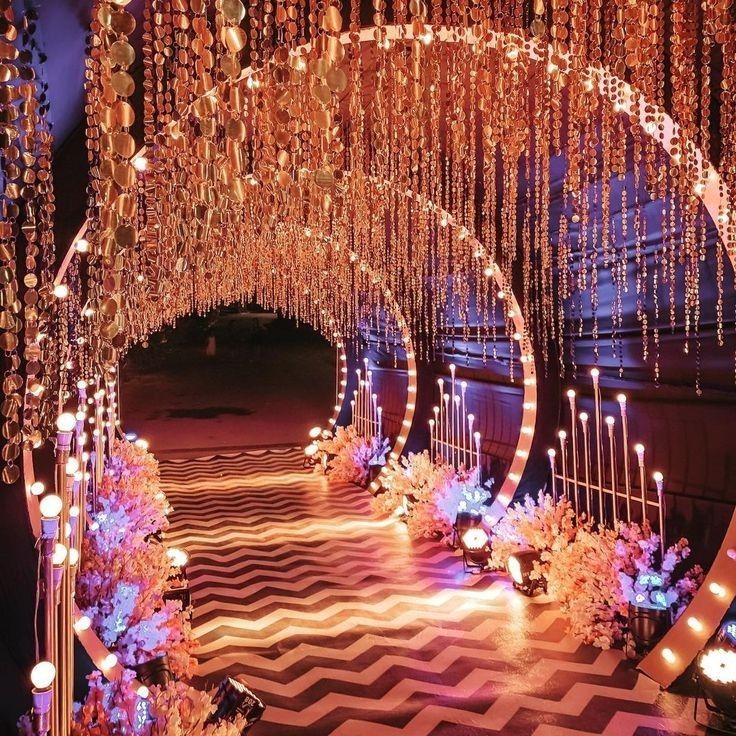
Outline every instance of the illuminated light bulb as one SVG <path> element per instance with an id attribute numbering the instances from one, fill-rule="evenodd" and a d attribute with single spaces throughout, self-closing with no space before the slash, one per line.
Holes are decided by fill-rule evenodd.
<path id="1" fill-rule="evenodd" d="M 594 380 L 599 378 L 600 372 L 598 368 L 592 368 L 590 372 L 591 376 Z"/>
<path id="2" fill-rule="evenodd" d="M 638 442 L 634 447 L 638 459 L 640 463 L 643 462 L 644 455 L 645 449 L 644 445 Z"/>
<path id="3" fill-rule="evenodd" d="M 53 290 L 54 296 L 58 299 L 65 299 L 69 294 L 69 290 L 68 286 L 64 283 L 60 283 L 55 286 Z"/>
<path id="4" fill-rule="evenodd" d="M 68 552 L 69 562 L 70 566 L 77 566 L 79 559 L 79 551 L 75 548 L 70 548 Z"/>
<path id="5" fill-rule="evenodd" d="M 146 440 L 142 438 L 137 438 L 139 439 L 135 440 L 134 445 L 141 449 L 146 450 L 148 449 L 149 445 L 149 444 Z"/>
<path id="6" fill-rule="evenodd" d="M 511 472 L 508 476 L 511 481 L 516 482 L 519 480 L 520 476 L 516 473 Z"/>
<path id="7" fill-rule="evenodd" d="M 78 460 L 74 457 L 70 457 L 67 461 L 65 467 L 65 471 L 67 475 L 73 476 L 77 472 L 79 468 L 79 464 Z"/>
<path id="8" fill-rule="evenodd" d="M 548 449 L 547 453 L 550 458 L 554 458 L 556 457 L 556 453 L 555 449 L 551 448 L 549 449 Z"/>
<path id="9" fill-rule="evenodd" d="M 687 625 L 693 630 L 697 632 L 702 632 L 703 628 L 703 625 L 700 620 L 694 617 L 689 617 L 687 620 Z"/>
<path id="10" fill-rule="evenodd" d="M 304 453 L 306 457 L 312 457 L 318 452 L 318 448 L 316 444 L 311 444 L 304 448 Z"/>
<path id="11" fill-rule="evenodd" d="M 179 568 L 183 567 L 187 564 L 189 557 L 185 551 L 179 548 L 172 547 L 167 549 L 167 555 L 172 566 Z"/>
<path id="12" fill-rule="evenodd" d="M 513 339 L 516 341 L 520 341 L 522 338 L 522 337 L 521 333 L 517 332 L 516 331 L 513 335 Z"/>
<path id="13" fill-rule="evenodd" d="M 318 438 L 321 432 L 321 427 L 318 426 L 312 427 L 309 432 L 309 438 L 314 439 Z"/>
<path id="14" fill-rule="evenodd" d="M 84 311 L 84 313 L 83 313 L 85 317 L 90 318 L 95 315 L 95 311 L 92 307 L 87 307 Z"/>
<path id="15" fill-rule="evenodd" d="M 55 679 L 56 674 L 56 670 L 53 664 L 48 661 L 41 661 L 34 666 L 31 672 L 30 678 L 34 688 L 38 690 L 44 690 L 49 688 Z"/>
<path id="16" fill-rule="evenodd" d="M 79 632 L 87 630 L 91 627 L 91 619 L 85 615 L 81 615 L 76 621 L 74 625 L 75 631 Z"/>
<path id="17" fill-rule="evenodd" d="M 661 655 L 665 661 L 670 664 L 674 664 L 676 660 L 676 656 L 671 649 L 666 647 L 662 650 Z"/>
<path id="18" fill-rule="evenodd" d="M 483 272 L 486 277 L 491 277 L 493 274 L 493 269 L 490 267 L 486 267 Z M 500 297 L 498 298 L 502 298 L 504 297 Z"/>
<path id="19" fill-rule="evenodd" d="M 89 250 L 89 242 L 85 238 L 81 238 L 76 240 L 74 246 L 77 252 L 82 253 L 87 253 Z"/>
<path id="20" fill-rule="evenodd" d="M 145 156 L 141 155 L 134 158 L 132 163 L 134 167 L 137 171 L 142 172 L 146 171 L 148 167 L 148 160 Z"/>
<path id="21" fill-rule="evenodd" d="M 719 583 L 713 582 L 709 584 L 709 589 L 712 594 L 718 597 L 725 597 L 726 593 L 725 589 Z"/>
<path id="22" fill-rule="evenodd" d="M 61 512 L 63 505 L 62 499 L 58 495 L 50 494 L 42 498 L 39 505 L 40 512 L 42 517 L 50 519 L 53 518 L 58 517 Z"/>
<path id="23" fill-rule="evenodd" d="M 110 652 L 102 661 L 102 668 L 108 670 L 113 669 L 118 663 L 118 659 L 116 655 Z"/>
<path id="24" fill-rule="evenodd" d="M 579 418 L 582 423 L 586 423 L 588 420 L 588 415 L 586 412 L 582 412 L 579 414 Z"/>
<path id="25" fill-rule="evenodd" d="M 80 508 L 76 505 L 74 505 L 70 507 L 69 512 L 70 517 L 74 518 L 78 517 L 80 513 Z"/>
<path id="26" fill-rule="evenodd" d="M 576 394 L 576 393 L 573 389 L 569 389 L 566 394 L 568 398 L 568 399 L 575 398 Z"/>
<path id="27" fill-rule="evenodd" d="M 663 475 L 661 472 L 657 471 L 653 473 L 653 479 L 655 483 L 659 485 L 663 482 Z"/>
<path id="28" fill-rule="evenodd" d="M 97 531 L 99 528 L 99 523 L 96 521 L 94 521 L 89 524 L 89 529 L 92 531 Z"/>
<path id="29" fill-rule="evenodd" d="M 605 422 L 609 427 L 613 427 L 615 423 L 615 418 L 612 416 L 606 416 L 605 421 Z"/>
<path id="30" fill-rule="evenodd" d="M 143 699 L 147 699 L 149 696 L 150 692 L 147 686 L 143 685 L 140 685 L 136 691 L 136 692 L 139 697 Z"/>
<path id="31" fill-rule="evenodd" d="M 498 299 L 504 299 L 505 297 L 505 293 L 501 290 L 502 291 L 498 291 L 497 294 Z"/>
<path id="32" fill-rule="evenodd" d="M 526 435 L 531 435 L 532 433 L 532 428 L 528 426 L 523 426 L 521 430 L 522 433 Z"/>
<path id="33" fill-rule="evenodd" d="M 562 430 L 561 429 L 558 433 L 558 435 L 559 439 L 564 440 L 567 438 L 567 435 L 566 431 Z"/>
<path id="34" fill-rule="evenodd" d="M 735 560 L 736 560 L 736 549 L 732 548 L 731 548 L 727 550 L 727 555 L 730 559 Z"/>
<path id="35" fill-rule="evenodd" d="M 143 282 L 145 277 L 144 276 L 143 274 L 139 274 L 136 276 L 136 280 L 139 282 Z"/>
<path id="36" fill-rule="evenodd" d="M 54 552 L 52 556 L 52 561 L 55 566 L 59 566 L 63 564 L 66 559 L 67 555 L 67 550 L 66 546 L 58 542 L 55 546 Z"/>
<path id="37" fill-rule="evenodd" d="M 39 496 L 43 494 L 45 490 L 45 487 L 43 483 L 39 481 L 35 481 L 35 482 L 31 484 L 29 489 L 31 494 L 35 496 Z"/>
<path id="38" fill-rule="evenodd" d="M 61 432 L 72 432 L 76 425 L 76 418 L 73 414 L 69 412 L 65 412 L 60 415 L 57 419 L 57 429 Z"/>

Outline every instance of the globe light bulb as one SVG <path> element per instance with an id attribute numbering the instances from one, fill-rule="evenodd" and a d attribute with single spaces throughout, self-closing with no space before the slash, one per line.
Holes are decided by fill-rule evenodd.
<path id="1" fill-rule="evenodd" d="M 80 238 L 75 241 L 75 249 L 80 253 L 87 253 L 89 250 L 89 242 L 84 238 Z"/>
<path id="2" fill-rule="evenodd" d="M 61 512 L 63 505 L 62 499 L 58 495 L 50 494 L 42 498 L 39 505 L 41 516 L 48 519 L 58 517 Z"/>
<path id="3" fill-rule="evenodd" d="M 76 425 L 76 418 L 73 414 L 69 412 L 65 412 L 60 415 L 57 419 L 57 429 L 61 432 L 69 432 L 73 431 Z"/>
<path id="4" fill-rule="evenodd" d="M 44 690 L 49 688 L 55 679 L 56 671 L 54 665 L 48 661 L 41 661 L 33 667 L 30 678 L 34 688 L 38 690 Z"/>
<path id="5" fill-rule="evenodd" d="M 74 625 L 75 631 L 79 632 L 87 630 L 91 627 L 91 619 L 85 615 L 81 615 L 77 620 Z"/>
<path id="6" fill-rule="evenodd" d="M 30 493 L 35 496 L 39 496 L 43 494 L 45 490 L 45 487 L 43 483 L 39 481 L 36 481 L 30 485 Z"/>
<path id="7" fill-rule="evenodd" d="M 55 566 L 61 566 L 66 559 L 67 555 L 67 547 L 60 543 L 55 544 L 55 550 L 52 557 L 52 561 Z"/>
<path id="8" fill-rule="evenodd" d="M 113 669 L 118 663 L 118 659 L 116 655 L 111 653 L 104 657 L 102 664 L 102 668 L 106 670 Z"/>
<path id="9" fill-rule="evenodd" d="M 321 427 L 317 426 L 311 428 L 309 432 L 309 438 L 314 439 L 318 438 L 321 432 Z"/>
<path id="10" fill-rule="evenodd" d="M 78 460 L 74 457 L 70 457 L 67 461 L 65 467 L 65 471 L 67 475 L 72 476 L 79 470 L 79 464 Z"/>
<path id="11" fill-rule="evenodd" d="M 132 163 L 134 167 L 137 171 L 142 172 L 146 171 L 148 167 L 148 160 L 145 156 L 141 155 L 134 158 Z"/>
<path id="12" fill-rule="evenodd" d="M 69 294 L 69 289 L 67 285 L 63 283 L 60 283 L 55 286 L 53 290 L 53 295 L 58 299 L 65 299 Z"/>

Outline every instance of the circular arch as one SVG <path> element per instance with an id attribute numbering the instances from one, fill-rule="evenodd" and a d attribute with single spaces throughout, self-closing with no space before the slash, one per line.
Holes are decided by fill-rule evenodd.
<path id="1" fill-rule="evenodd" d="M 728 602 L 736 592 L 736 587 L 727 588 L 731 596 L 714 592 L 724 590 L 722 581 L 734 580 L 733 561 L 736 557 L 736 508 L 723 542 L 704 584 L 684 614 L 660 643 L 641 663 L 641 669 L 662 685 L 669 685 L 688 665 L 718 624 L 728 608 Z M 618 110 L 637 120 L 646 134 L 655 138 L 676 164 L 680 154 L 675 141 L 683 139 L 680 128 L 666 111 L 648 102 L 640 92 L 605 68 L 590 66 L 587 71 L 601 95 L 617 106 Z M 693 182 L 693 192 L 702 202 L 713 221 L 732 267 L 736 270 L 736 245 L 732 220 L 736 215 L 728 210 L 728 190 L 717 170 L 691 141 L 685 138 L 684 149 L 694 166 L 697 181 Z M 530 42 L 516 35 L 492 32 L 490 42 L 495 47 L 508 41 L 514 43 L 533 60 L 544 60 L 549 57 L 550 47 Z M 435 31 L 435 39 L 441 42 L 474 44 L 476 40 L 470 28 L 441 27 Z M 412 40 L 414 36 L 413 26 L 407 25 L 385 25 L 388 39 L 398 41 Z M 72 247 L 66 254 L 54 284 L 60 283 L 74 254 Z M 373 41 L 373 29 L 363 27 L 358 35 L 361 43 Z M 687 627 L 685 621 L 691 618 L 690 612 L 700 614 L 700 628 Z M 647 109 L 654 110 L 654 117 L 658 122 L 652 130 L 649 124 Z M 536 379 L 524 376 L 525 386 L 536 386 Z M 240 79 L 244 79 L 252 73 L 251 67 L 243 70 Z M 83 225 L 74 240 L 82 239 L 85 229 Z M 344 44 L 350 39 L 346 31 L 340 37 Z M 505 483 L 502 492 L 505 500 L 509 492 Z M 512 494 L 499 510 L 503 511 L 511 500 Z M 306 44 L 300 48 L 308 50 L 312 44 Z M 28 468 L 24 452 L 24 471 Z M 530 402 L 525 401 L 525 413 Z M 513 462 L 511 472 L 515 473 Z M 534 409 L 536 405 L 536 387 Z"/>

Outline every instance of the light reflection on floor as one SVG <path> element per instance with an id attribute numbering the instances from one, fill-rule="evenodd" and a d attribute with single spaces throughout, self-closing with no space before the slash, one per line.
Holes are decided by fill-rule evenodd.
<path id="1" fill-rule="evenodd" d="M 174 507 L 171 542 L 187 549 L 191 557 L 189 571 L 195 606 L 195 630 L 200 641 L 198 681 L 214 686 L 225 674 L 243 673 L 269 706 L 263 720 L 254 730 L 254 736 L 428 734 L 498 734 L 550 736 L 581 734 L 700 734 L 692 722 L 687 700 L 659 693 L 657 685 L 637 673 L 618 651 L 604 652 L 580 644 L 565 634 L 566 623 L 553 603 L 522 597 L 503 576 L 464 574 L 459 556 L 434 541 L 411 542 L 402 523 L 370 515 L 368 493 L 355 487 L 329 484 L 322 477 L 300 470 L 300 453 L 269 452 L 205 461 L 163 464 L 166 489 Z"/>

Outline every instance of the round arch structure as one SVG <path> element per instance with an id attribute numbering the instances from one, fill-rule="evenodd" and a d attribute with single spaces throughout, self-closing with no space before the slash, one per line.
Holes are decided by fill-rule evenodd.
<path id="1" fill-rule="evenodd" d="M 715 167 L 703 157 L 702 153 L 690 140 L 681 145 L 681 130 L 666 112 L 650 104 L 635 88 L 601 67 L 590 67 L 587 71 L 600 94 L 633 120 L 637 120 L 646 134 L 654 138 L 675 162 L 681 148 L 694 164 L 697 179 L 692 182 L 693 192 L 702 202 L 713 221 L 732 266 L 736 271 L 736 249 L 733 221 L 736 214 L 728 212 L 728 192 Z M 641 670 L 666 687 L 687 667 L 720 622 L 736 592 L 736 561 L 736 510 L 717 556 L 701 589 L 684 614 L 661 642 L 641 663 Z M 522 428 L 528 427 L 531 421 L 531 432 L 521 432 L 528 438 L 527 447 L 518 447 L 507 479 L 497 499 L 501 513 L 512 499 L 515 487 L 526 463 L 524 453 L 531 445 L 536 404 L 536 380 L 534 376 L 534 358 L 521 320 L 522 357 L 528 356 L 524 364 L 525 401 Z M 546 60 L 545 48 L 510 34 L 494 34 L 491 43 L 497 46 L 512 41 L 518 45 L 519 51 L 538 61 Z M 443 27 L 435 30 L 435 38 L 438 42 L 471 44 L 474 40 L 470 30 Z M 414 38 L 412 25 L 388 25 L 386 29 L 388 39 L 400 42 Z M 61 283 L 74 252 L 74 245 L 66 254 L 55 283 Z M 360 31 L 360 43 L 373 42 L 373 29 L 365 28 Z M 497 282 L 503 282 L 503 276 L 494 262 L 488 266 Z M 521 318 L 521 309 L 510 290 L 514 312 Z M 253 71 L 245 69 L 240 79 L 246 79 Z M 656 124 L 652 129 L 650 122 L 652 108 Z M 347 44 L 349 33 L 343 33 L 342 41 Z M 533 396 L 533 400 L 527 400 L 527 387 Z M 75 240 L 83 239 L 83 227 Z M 470 242 L 477 246 L 478 241 L 471 235 Z M 530 352 L 523 352 L 525 343 Z"/>

